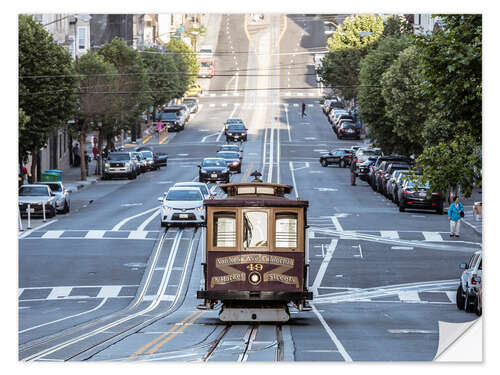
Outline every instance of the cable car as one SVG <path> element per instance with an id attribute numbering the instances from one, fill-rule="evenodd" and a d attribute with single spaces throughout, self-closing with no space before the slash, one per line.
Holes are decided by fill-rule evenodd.
<path id="1" fill-rule="evenodd" d="M 219 186 L 227 196 L 222 199 L 205 199 L 206 219 L 205 247 L 202 256 L 202 262 L 204 277 L 204 287 L 197 292 L 197 298 L 203 300 L 198 309 L 212 309 L 222 303 L 219 319 L 226 322 L 245 321 L 259 321 L 282 322 L 289 321 L 290 315 L 288 306 L 292 302 L 299 311 L 311 310 L 306 301 L 313 299 L 313 293 L 307 290 L 309 261 L 307 231 L 307 213 L 308 201 L 288 199 L 284 196 L 291 193 L 293 187 L 289 185 L 264 183 L 258 178 L 262 175 L 257 171 L 252 174 L 254 181 L 226 184 Z"/>

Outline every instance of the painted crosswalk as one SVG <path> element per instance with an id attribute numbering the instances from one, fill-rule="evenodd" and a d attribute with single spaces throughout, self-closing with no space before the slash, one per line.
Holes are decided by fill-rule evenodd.
<path id="1" fill-rule="evenodd" d="M 36 230 L 21 238 L 24 240 L 43 239 L 52 239 L 65 240 L 72 239 L 93 240 L 97 239 L 104 240 L 156 240 L 157 236 L 160 231 L 132 230 L 128 231 L 129 230 L 53 230 L 41 231 Z"/>
<path id="2" fill-rule="evenodd" d="M 18 294 L 19 302 L 52 301 L 59 300 L 97 299 L 110 298 L 135 298 L 139 285 L 106 285 L 104 286 L 68 286 L 44 287 L 20 288 Z"/>
<path id="3" fill-rule="evenodd" d="M 380 237 L 381 239 L 408 240 L 434 242 L 438 242 L 449 241 L 449 232 L 440 232 L 418 231 L 387 231 L 383 230 L 379 231 L 359 230 L 344 230 L 338 233 L 340 239 L 354 239 L 358 237 L 366 237 L 375 238 Z M 310 238 L 321 238 L 324 234 L 320 231 L 314 232 L 315 227 L 320 227 L 316 223 L 312 223 L 314 226 L 311 231 L 314 235 L 311 233 Z M 331 227 L 331 225 L 326 226 L 322 226 L 320 228 Z"/>
<path id="4" fill-rule="evenodd" d="M 246 92 L 232 91 L 225 92 L 219 92 L 205 93 L 201 94 L 199 98 L 202 100 L 205 98 L 231 97 L 237 97 L 244 96 Z M 280 89 L 279 93 L 281 97 L 295 97 L 299 98 L 310 97 L 319 97 L 318 92 L 292 91 L 281 91 Z M 263 97 L 268 95 L 264 92 L 260 92 L 256 95 Z"/>

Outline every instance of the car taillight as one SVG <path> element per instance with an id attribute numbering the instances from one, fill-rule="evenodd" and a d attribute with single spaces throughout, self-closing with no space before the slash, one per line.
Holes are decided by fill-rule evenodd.
<path id="1" fill-rule="evenodd" d="M 476 277 L 478 276 L 473 276 L 471 279 L 471 284 L 476 285 L 477 283 Z"/>
<path id="2" fill-rule="evenodd" d="M 403 190 L 403 192 L 406 196 L 407 195 L 413 194 L 413 191 L 409 190 Z"/>
<path id="3" fill-rule="evenodd" d="M 347 157 L 352 158 L 352 155 L 347 155 Z"/>

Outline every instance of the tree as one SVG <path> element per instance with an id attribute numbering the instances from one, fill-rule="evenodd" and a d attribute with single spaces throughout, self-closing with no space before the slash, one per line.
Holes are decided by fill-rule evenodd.
<path id="1" fill-rule="evenodd" d="M 482 15 L 445 15 L 440 17 L 444 26 L 432 34 L 420 36 L 416 42 L 418 54 L 421 58 L 422 74 L 425 81 L 423 89 L 432 100 L 435 109 L 428 119 L 424 130 L 425 148 L 421 156 L 417 159 L 424 171 L 423 178 L 429 180 L 434 191 L 445 191 L 449 188 L 456 190 L 459 186 L 466 196 L 470 195 L 474 186 L 482 186 L 482 161 L 481 157 L 482 133 Z"/>
<path id="2" fill-rule="evenodd" d="M 79 91 L 79 115 L 82 119 L 82 123 L 77 132 L 80 144 L 81 164 L 81 179 L 86 181 L 86 173 L 84 153 L 85 140 L 86 134 L 90 124 L 97 125 L 97 123 L 102 121 L 111 105 L 112 99 L 110 94 L 104 92 L 109 92 L 113 90 L 117 79 L 116 70 L 113 64 L 106 62 L 102 56 L 92 52 L 89 52 L 79 58 L 75 63 L 75 71 L 82 76 L 80 82 Z M 99 134 L 99 145 L 98 149 L 99 153 L 98 166 L 100 166 L 101 148 L 102 145 L 101 134 Z"/>
<path id="3" fill-rule="evenodd" d="M 176 72 L 178 72 L 179 80 L 173 97 L 178 98 L 182 97 L 190 85 L 195 82 L 196 77 L 198 70 L 198 65 L 195 53 L 187 44 L 182 41 L 175 39 L 171 39 L 169 43 L 166 46 L 166 53 L 173 56 L 176 67 Z"/>
<path id="4" fill-rule="evenodd" d="M 421 73 L 420 62 L 416 47 L 412 45 L 401 52 L 398 57 L 386 71 L 382 74 L 381 85 L 382 98 L 385 103 L 385 114 L 391 121 L 393 125 L 392 131 L 397 135 L 399 141 L 403 142 L 406 153 L 418 155 L 422 152 L 424 144 L 423 133 L 424 124 L 429 114 L 429 98 L 424 91 L 420 87 L 423 81 Z"/>
<path id="5" fill-rule="evenodd" d="M 329 51 L 323 60 L 319 73 L 324 84 L 329 87 L 341 89 L 343 96 L 349 100 L 357 97 L 357 92 L 360 60 L 368 53 L 370 47 L 378 40 L 384 29 L 382 18 L 374 15 L 358 15 L 360 16 L 346 18 L 343 25 L 339 26 L 337 29 L 327 41 Z M 364 36 L 360 35 L 361 32 L 368 33 Z"/>
<path id="6" fill-rule="evenodd" d="M 408 151 L 405 139 L 395 133 L 395 123 L 386 112 L 386 107 L 392 104 L 386 102 L 382 93 L 382 87 L 381 83 L 383 75 L 389 68 L 397 58 L 400 52 L 407 48 L 410 44 L 410 39 L 403 36 L 398 38 L 391 37 L 383 38 L 379 41 L 376 48 L 370 51 L 366 57 L 361 61 L 360 67 L 359 79 L 361 86 L 359 89 L 358 99 L 360 114 L 363 121 L 367 125 L 369 137 L 373 140 L 378 147 L 381 147 L 384 153 L 396 152 L 408 155 Z"/>
<path id="7" fill-rule="evenodd" d="M 71 55 L 62 47 L 57 44 L 49 33 L 30 16 L 20 15 L 19 20 L 19 107 L 28 118 L 19 116 L 21 121 L 26 121 L 19 129 L 19 154 L 22 159 L 30 153 L 32 156 L 31 175 L 36 176 L 37 160 L 37 154 L 41 148 L 46 146 L 48 136 L 51 131 L 68 122 L 73 116 L 76 103 L 75 93 L 77 80 L 74 75 Z"/>

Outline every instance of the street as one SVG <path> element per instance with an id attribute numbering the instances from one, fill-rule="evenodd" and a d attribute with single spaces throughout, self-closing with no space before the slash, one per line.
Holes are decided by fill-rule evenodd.
<path id="1" fill-rule="evenodd" d="M 456 323 L 474 321 L 478 316 L 458 310 L 454 302 L 460 274 L 459 264 L 467 262 L 471 254 L 481 248 L 482 237 L 464 224 L 460 238 L 450 238 L 448 216 L 420 210 L 398 211 L 398 207 L 361 180 L 351 187 L 349 169 L 336 166 L 322 167 L 319 162 L 320 155 L 333 149 L 365 144 L 365 140 L 337 140 L 318 102 L 323 92 L 316 81 L 311 51 L 319 50 L 326 45 L 323 22 L 318 16 L 266 14 L 263 20 L 253 20 L 241 14 L 222 15 L 215 52 L 215 66 L 222 74 L 199 80 L 204 89 L 198 109 L 181 133 L 170 133 L 167 141 L 161 144 L 153 139 L 146 145 L 169 155 L 168 166 L 130 180 L 99 181 L 71 194 L 72 201 L 79 202 L 78 209 L 19 234 L 19 359 L 25 361 L 235 361 L 432 361 L 439 346 L 439 321 Z M 311 312 L 291 310 L 291 320 L 283 324 L 225 324 L 218 319 L 219 310 L 198 311 L 196 295 L 202 279 L 201 255 L 205 228 L 160 228 L 159 197 L 177 182 L 198 180 L 198 166 L 204 157 L 214 156 L 219 145 L 224 144 L 223 124 L 228 117 L 242 117 L 248 129 L 248 141 L 243 144 L 242 173 L 233 175 L 230 182 L 251 181 L 250 173 L 259 170 L 263 181 L 294 186 L 289 199 L 309 200 L 308 219 L 310 259 L 309 287 L 314 293 Z M 219 197 L 222 193 L 215 183 L 208 186 Z M 301 103 L 306 103 L 306 116 L 301 116 Z"/>

